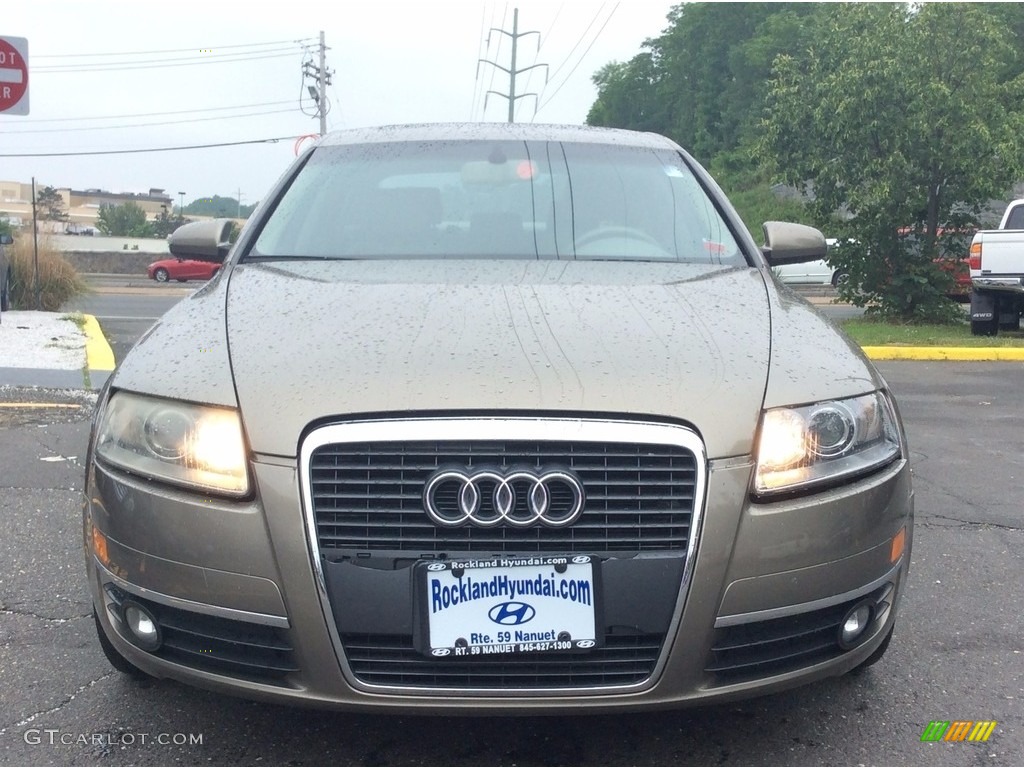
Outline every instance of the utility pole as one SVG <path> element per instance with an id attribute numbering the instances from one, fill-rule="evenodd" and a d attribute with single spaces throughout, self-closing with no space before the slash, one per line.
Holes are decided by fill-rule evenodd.
<path id="1" fill-rule="evenodd" d="M 510 67 L 506 68 L 492 61 L 485 59 L 478 59 L 477 77 L 479 77 L 480 63 L 488 64 L 509 74 L 509 90 L 508 94 L 492 90 L 486 90 L 484 108 L 486 112 L 487 95 L 494 94 L 508 100 L 508 123 L 514 123 L 514 112 L 517 100 L 528 96 L 539 97 L 535 92 L 516 95 L 516 75 L 540 67 L 545 67 L 545 84 L 547 83 L 548 71 L 548 64 L 537 64 L 517 70 L 517 46 L 519 38 L 533 34 L 537 34 L 538 54 L 540 45 L 540 32 L 532 31 L 520 33 L 518 29 L 518 8 L 515 8 L 513 14 L 513 27 L 512 32 L 493 27 L 489 30 L 487 43 L 489 48 L 491 33 L 496 32 L 510 37 L 512 42 Z"/>
<path id="2" fill-rule="evenodd" d="M 317 106 L 317 114 L 319 118 L 319 127 L 321 137 L 327 133 L 326 116 L 328 109 L 326 87 L 331 84 L 331 78 L 332 72 L 327 70 L 326 61 L 326 54 L 325 33 L 321 30 L 319 36 L 319 66 L 308 60 L 303 64 L 303 76 L 316 80 L 316 85 L 308 85 L 307 89 Z"/>
<path id="3" fill-rule="evenodd" d="M 237 204 L 238 202 L 237 213 L 236 218 L 241 218 L 240 211 L 241 207 L 241 203 L 242 193 L 240 187 L 238 190 Z"/>
<path id="4" fill-rule="evenodd" d="M 38 227 L 36 197 L 36 184 L 34 175 L 31 180 L 32 182 L 32 206 L 33 228 L 33 264 L 34 284 L 35 306 L 36 310 L 42 310 L 40 279 L 38 260 Z"/>

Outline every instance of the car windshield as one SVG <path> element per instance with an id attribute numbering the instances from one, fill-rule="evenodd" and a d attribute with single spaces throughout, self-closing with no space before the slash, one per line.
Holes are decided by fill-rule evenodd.
<path id="1" fill-rule="evenodd" d="M 319 147 L 298 173 L 269 216 L 248 256 L 279 258 L 400 259 L 548 259 L 666 261 L 718 264 L 746 263 L 725 221 L 680 154 L 669 150 L 582 143 L 503 141 L 394 142 Z"/>

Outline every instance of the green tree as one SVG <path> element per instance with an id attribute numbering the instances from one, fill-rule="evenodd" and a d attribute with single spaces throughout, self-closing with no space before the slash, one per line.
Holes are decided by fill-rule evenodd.
<path id="1" fill-rule="evenodd" d="M 675 139 L 711 170 L 756 238 L 760 238 L 762 222 L 771 219 L 802 219 L 808 216 L 800 202 L 779 197 L 773 190 L 770 174 L 760 167 L 750 148 L 757 137 L 774 59 L 780 53 L 808 47 L 826 14 L 817 4 L 767 3 L 695 3 L 676 6 L 668 17 L 669 25 L 661 36 L 644 42 L 645 50 L 626 63 L 613 62 L 604 66 L 592 77 L 599 93 L 586 118 L 588 124 L 662 133 Z"/>
<path id="2" fill-rule="evenodd" d="M 240 205 L 236 198 L 215 196 L 196 199 L 185 207 L 185 213 L 197 216 L 208 216 L 216 218 L 233 218 L 237 217 L 248 218 L 257 205 Z"/>
<path id="3" fill-rule="evenodd" d="M 829 24 L 821 26 L 816 44 L 777 58 L 757 153 L 788 183 L 811 191 L 811 208 L 819 223 L 838 231 L 839 211 L 847 218 L 840 233 L 857 241 L 839 250 L 838 260 L 852 278 L 842 293 L 857 304 L 884 315 L 910 321 L 934 320 L 953 316 L 944 294 L 949 278 L 934 265 L 941 233 L 963 229 L 975 221 L 984 201 L 1003 194 L 1024 169 L 1024 120 L 1020 77 L 1005 78 L 1016 71 L 1010 33 L 985 5 L 943 3 L 918 5 L 844 4 L 829 6 Z"/>
<path id="4" fill-rule="evenodd" d="M 151 223 L 152 230 L 155 237 L 165 238 L 188 221 L 180 214 L 173 215 L 168 211 L 167 206 L 161 206 L 161 212 Z"/>
<path id="5" fill-rule="evenodd" d="M 816 4 L 782 3 L 684 3 L 673 8 L 668 17 L 669 25 L 662 35 L 644 42 L 644 51 L 626 63 L 611 62 L 592 77 L 599 94 L 587 117 L 587 124 L 655 131 L 672 137 L 702 162 L 708 165 L 718 153 L 739 150 L 748 136 L 754 135 L 764 102 L 772 63 L 776 54 L 804 46 L 814 37 L 815 20 L 822 12 Z"/>
<path id="6" fill-rule="evenodd" d="M 645 53 L 634 57 L 629 63 L 611 62 L 600 69 L 591 79 L 599 91 L 599 96 L 590 109 L 586 121 L 588 125 L 627 128 L 665 133 L 669 122 L 665 107 L 668 102 L 658 97 L 660 76 L 651 53 Z"/>
<path id="7" fill-rule="evenodd" d="M 14 235 L 13 228 L 10 223 L 6 217 L 0 216 L 0 234 Z"/>
<path id="8" fill-rule="evenodd" d="M 136 237 L 152 237 L 154 233 L 152 224 L 146 220 L 145 211 L 136 203 L 130 201 L 120 205 L 101 205 L 98 213 L 97 226 L 101 233 L 115 236 Z"/>
<path id="9" fill-rule="evenodd" d="M 64 201 L 59 191 L 55 188 L 51 186 L 46 186 L 37 192 L 36 197 L 36 203 L 39 217 L 44 220 L 59 221 L 66 221 L 68 218 L 68 214 L 64 209 Z"/>

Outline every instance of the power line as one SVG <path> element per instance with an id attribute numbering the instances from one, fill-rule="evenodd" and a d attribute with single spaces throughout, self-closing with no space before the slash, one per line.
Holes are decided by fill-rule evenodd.
<path id="1" fill-rule="evenodd" d="M 117 130 L 129 128 L 137 128 L 163 126 L 202 122 L 225 120 L 229 119 L 277 114 L 294 112 L 294 107 L 286 109 L 270 110 L 239 114 L 187 119 L 183 120 L 151 122 L 133 124 L 77 127 L 69 128 L 53 128 L 6 131 L 0 131 L 0 135 L 32 133 L 30 134 L 65 132 L 75 132 L 105 130 Z"/>
<path id="2" fill-rule="evenodd" d="M 154 117 L 220 111 L 227 111 L 237 109 L 247 109 L 271 106 L 281 106 L 292 103 L 292 100 L 280 101 L 230 106 L 201 108 L 186 110 L 99 116 L 88 116 L 64 118 L 48 118 L 19 120 L 18 123 L 46 123 L 108 119 L 113 120 L 146 117 Z"/>
<path id="3" fill-rule="evenodd" d="M 533 60 L 533 64 L 536 65 L 539 59 L 539 55 L 547 41 L 547 39 L 558 20 L 565 5 L 564 0 L 560 4 L 550 25 L 544 35 L 539 37 L 538 47 Z M 531 66 L 528 70 L 527 78 L 525 87 L 526 91 L 529 91 L 535 67 Z M 516 120 L 519 120 L 519 114 L 521 103 L 516 105 Z M 537 102 L 535 99 L 535 111 L 536 113 Z"/>
<path id="4" fill-rule="evenodd" d="M 587 48 L 562 82 L 558 86 L 555 91 L 551 96 L 538 106 L 537 111 L 538 112 L 555 98 L 564 85 L 568 82 L 572 75 L 585 58 L 604 30 L 614 15 L 620 3 L 616 3 L 609 15 Z"/>
<path id="5" fill-rule="evenodd" d="M 45 153 L 0 153 L 0 158 L 28 158 L 51 157 L 93 156 L 108 155 L 134 154 L 216 148 L 271 143 L 295 139 L 295 136 L 278 137 L 240 141 L 170 147 L 164 147 L 140 149 L 88 151 Z"/>
<path id="6" fill-rule="evenodd" d="M 481 20 L 480 35 L 478 45 L 478 56 L 477 75 L 474 82 L 473 97 L 471 105 L 470 118 L 471 121 L 475 119 L 476 108 L 480 94 L 479 81 L 479 61 L 483 58 L 484 36 L 484 32 L 486 21 L 486 5 L 484 4 L 481 10 Z"/>
<path id="7" fill-rule="evenodd" d="M 595 13 L 591 21 L 582 33 L 579 38 L 565 58 L 555 69 L 549 79 L 549 83 L 557 78 L 559 73 L 572 57 L 575 52 L 599 17 L 606 3 L 602 3 Z"/>
<path id="8" fill-rule="evenodd" d="M 33 54 L 33 60 L 37 59 L 90 57 L 109 56 L 128 56 L 188 52 L 194 52 L 200 49 L 194 48 L 169 49 L 129 52 L 89 53 L 55 54 Z M 301 43 L 316 38 L 301 38 L 296 40 L 284 40 L 261 43 L 252 43 L 216 46 L 217 50 L 277 45 L 283 45 L 291 43 Z"/>
<path id="9" fill-rule="evenodd" d="M 145 69 L 152 69 L 245 62 L 294 56 L 302 51 L 295 49 L 281 49 L 289 52 L 276 53 L 263 55 L 252 55 L 232 54 L 236 58 L 227 58 L 201 57 L 194 60 L 182 59 L 155 60 L 150 63 L 101 64 L 83 67 L 59 65 L 52 67 L 33 67 L 32 74 L 53 74 L 57 73 L 72 74 L 96 72 L 123 71 Z M 159 63 L 165 61 L 169 63 Z"/>
<path id="10" fill-rule="evenodd" d="M 487 87 L 488 91 L 493 89 L 494 79 L 496 75 L 496 69 L 492 68 L 491 73 L 491 78 Z M 501 46 L 504 36 L 499 36 L 495 55 L 495 59 L 499 57 L 501 52 Z M 486 118 L 487 95 L 485 92 L 484 97 L 484 101 L 481 112 L 481 120 Z M 508 4 L 506 1 L 503 11 L 501 26 L 503 29 L 507 18 Z M 490 52 L 490 31 L 487 40 L 487 51 Z"/>

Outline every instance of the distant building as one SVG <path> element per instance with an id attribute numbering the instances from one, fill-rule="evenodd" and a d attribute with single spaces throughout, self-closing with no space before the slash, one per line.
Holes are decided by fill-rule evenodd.
<path id="1" fill-rule="evenodd" d="M 40 229 L 61 232 L 73 225 L 82 228 L 95 228 L 100 205 L 119 205 L 133 201 L 146 212 L 147 219 L 152 220 L 158 217 L 163 209 L 173 211 L 173 199 L 161 188 L 152 188 L 146 193 L 113 193 L 99 189 L 76 190 L 68 188 L 56 188 L 64 202 L 64 209 L 69 216 L 66 222 L 40 222 Z M 12 221 L 32 222 L 32 184 L 0 180 L 0 216 Z M 47 185 L 36 183 L 36 194 Z"/>

